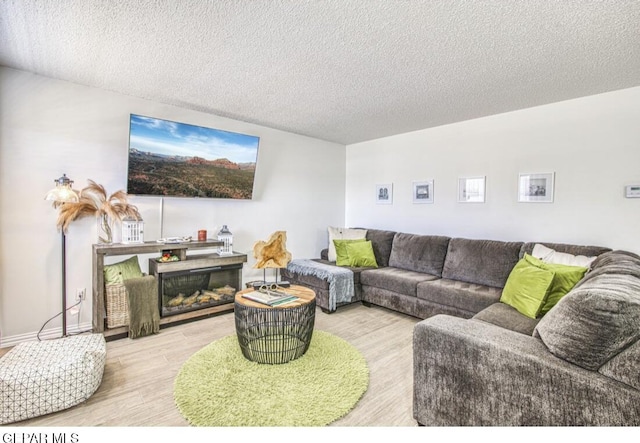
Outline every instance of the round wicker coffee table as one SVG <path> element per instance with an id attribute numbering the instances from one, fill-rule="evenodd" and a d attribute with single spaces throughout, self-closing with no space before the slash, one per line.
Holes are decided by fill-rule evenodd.
<path id="1" fill-rule="evenodd" d="M 246 289 L 236 293 L 234 306 L 236 331 L 240 347 L 245 358 L 251 361 L 267 364 L 282 364 L 299 358 L 307 351 L 312 337 L 315 319 L 316 300 L 314 291 L 301 286 L 294 285 L 277 290 L 298 296 L 298 300 L 287 304 L 272 307 L 248 299 L 242 296 L 254 290 Z"/>

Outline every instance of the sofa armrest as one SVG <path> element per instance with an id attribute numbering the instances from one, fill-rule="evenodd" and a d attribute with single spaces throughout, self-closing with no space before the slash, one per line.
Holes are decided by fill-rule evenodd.
<path id="1" fill-rule="evenodd" d="M 468 320 L 445 315 L 438 315 L 417 323 L 413 334 L 414 376 L 414 417 L 420 424 L 430 426 L 521 426 L 583 426 L 587 425 L 608 426 L 640 424 L 640 391 L 595 372 L 587 370 L 553 356 L 539 339 L 476 320 Z"/>

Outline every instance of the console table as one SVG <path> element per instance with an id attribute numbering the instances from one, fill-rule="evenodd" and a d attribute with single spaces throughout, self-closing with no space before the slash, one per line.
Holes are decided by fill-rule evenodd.
<path id="1" fill-rule="evenodd" d="M 126 335 L 129 327 L 106 328 L 105 324 L 106 320 L 104 270 L 104 256 L 130 255 L 156 253 L 160 254 L 164 251 L 171 250 L 182 262 L 194 256 L 188 256 L 187 251 L 213 249 L 223 244 L 217 240 L 207 240 L 178 243 L 169 243 L 147 242 L 136 244 L 94 244 L 92 256 L 92 299 L 93 303 L 92 312 L 92 324 L 93 332 L 100 333 L 107 337 Z M 161 325 L 209 315 L 220 312 L 233 310 L 233 300 L 231 303 L 169 317 L 165 317 L 160 320 Z M 246 254 L 234 253 L 230 255 L 217 256 L 217 254 L 207 255 L 207 267 L 213 264 L 226 265 L 234 263 L 243 263 L 247 261 Z M 181 262 L 169 262 L 179 267 Z"/>

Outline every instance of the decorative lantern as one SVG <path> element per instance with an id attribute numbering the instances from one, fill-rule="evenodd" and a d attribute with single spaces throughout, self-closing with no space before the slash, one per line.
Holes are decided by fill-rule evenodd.
<path id="1" fill-rule="evenodd" d="M 122 243 L 125 244 L 144 243 L 143 229 L 144 223 L 142 220 L 136 220 L 132 218 L 126 218 L 122 220 Z"/>
<path id="2" fill-rule="evenodd" d="M 224 244 L 218 247 L 218 253 L 221 255 L 229 255 L 233 254 L 233 236 L 226 225 L 223 225 L 222 229 L 218 233 L 217 237 L 218 241 L 224 242 L 222 243 Z"/>

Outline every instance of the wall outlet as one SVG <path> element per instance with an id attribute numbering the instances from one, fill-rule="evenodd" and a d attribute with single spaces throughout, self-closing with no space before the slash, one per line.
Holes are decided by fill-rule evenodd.
<path id="1" fill-rule="evenodd" d="M 82 301 L 86 299 L 86 288 L 78 288 L 76 292 L 76 301 Z"/>

